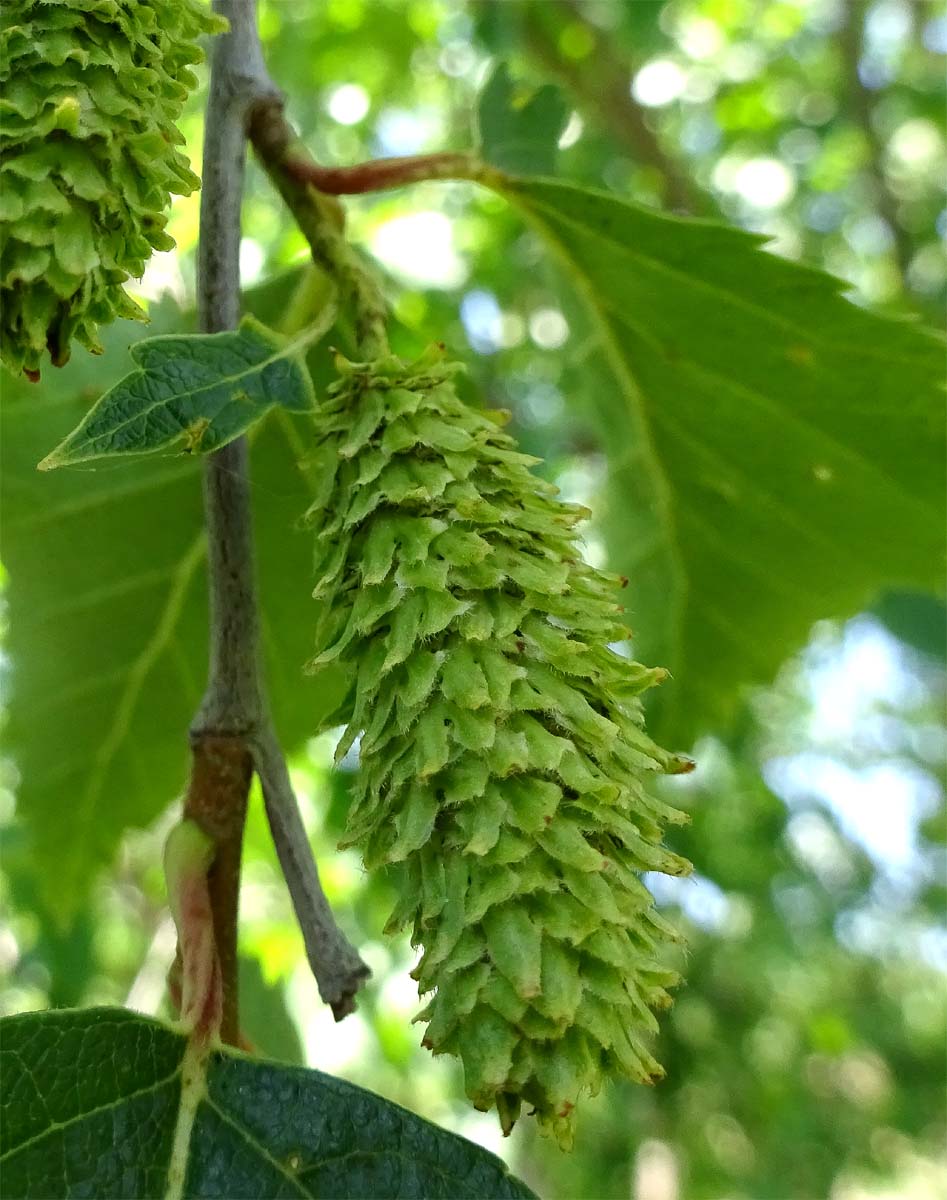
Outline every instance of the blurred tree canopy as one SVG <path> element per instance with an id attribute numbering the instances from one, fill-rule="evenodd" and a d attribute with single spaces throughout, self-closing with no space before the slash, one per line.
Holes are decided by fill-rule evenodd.
<path id="1" fill-rule="evenodd" d="M 318 1003 L 257 801 L 247 834 L 242 941 L 246 1031 L 263 1053 L 339 1072 L 493 1147 L 545 1198 L 766 1199 L 941 1194 L 946 988 L 943 767 L 947 742 L 943 604 L 935 595 L 891 590 L 849 622 L 823 620 L 767 688 L 745 689 L 733 718 L 696 742 L 697 772 L 665 785 L 693 821 L 671 844 L 697 865 L 692 881 L 655 884 L 658 899 L 687 930 L 686 982 L 664 1027 L 658 1052 L 669 1078 L 654 1090 L 614 1086 L 586 1108 L 571 1157 L 520 1128 L 501 1146 L 492 1120 L 469 1112 L 456 1066 L 422 1052 L 410 1020 L 417 1006 L 408 944 L 380 942 L 391 886 L 334 849 L 343 825 L 350 776 L 331 769 L 332 737 L 307 743 L 293 765 L 331 900 L 376 973 L 357 1014 L 336 1030 Z M 261 28 L 270 71 L 287 91 L 289 114 L 318 161 L 329 164 L 469 146 L 477 91 L 491 60 L 504 59 L 525 90 L 555 82 L 569 105 L 558 174 L 670 212 L 720 218 L 770 237 L 772 253 L 822 266 L 847 281 L 856 303 L 906 319 L 940 323 L 947 291 L 944 121 L 947 8 L 920 0 L 335 0 L 312 5 L 261 0 Z M 471 383 L 491 405 L 512 409 L 517 436 L 570 498 L 586 500 L 598 515 L 586 537 L 590 556 L 613 554 L 630 519 L 619 479 L 604 466 L 611 436 L 582 319 L 536 241 L 500 200 L 465 183 L 435 183 L 346 202 L 349 230 L 384 267 L 405 353 L 440 339 L 471 363 Z M 164 908 L 159 847 L 170 816 L 125 836 L 112 868 L 66 925 L 56 918 L 30 870 L 31 841 L 15 817 L 16 763 L 10 763 L 3 795 L 3 1011 L 109 1002 L 159 1012 L 175 936 Z M 241 266 L 255 312 L 289 320 L 307 246 L 258 170 L 250 173 Z M 140 287 L 157 332 L 185 327 L 192 303 L 198 196 L 178 201 L 169 226 L 179 249 L 155 257 Z M 308 549 L 287 539 L 303 487 L 268 465 L 267 432 L 258 447 L 255 486 L 273 510 L 259 553 L 275 570 L 307 569 Z M 85 405 L 124 371 L 135 330 L 113 329 L 101 364 L 83 357 L 43 381 L 45 404 Z M 203 95 L 194 96 L 184 125 L 192 162 L 199 162 Z M 296 631 L 281 650 L 289 673 L 306 657 L 309 631 Z M 197 512 L 190 465 L 167 470 L 184 482 L 177 513 Z M 303 735 L 319 702 L 286 716 L 283 726 Z M 280 630 L 280 594 L 263 597 L 272 629 Z M 115 807 L 134 826 L 134 782 Z M 113 466 L 87 478 L 93 491 L 114 484 Z"/>

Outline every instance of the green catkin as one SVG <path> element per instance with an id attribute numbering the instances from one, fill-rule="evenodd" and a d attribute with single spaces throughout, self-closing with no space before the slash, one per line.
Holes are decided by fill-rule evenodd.
<path id="1" fill-rule="evenodd" d="M 479 1110 L 495 1107 L 508 1133 L 525 1103 L 565 1147 L 572 1143 L 574 1108 L 581 1093 L 595 1094 L 608 1073 L 650 1083 L 663 1073 L 646 1046 L 676 976 L 660 964 L 662 946 L 674 936 L 639 878 L 644 870 L 683 875 L 690 865 L 661 846 L 662 826 L 682 816 L 647 793 L 645 782 L 653 773 L 686 771 L 692 764 L 655 746 L 643 729 L 639 695 L 665 675 L 628 661 L 609 646 L 628 637 L 616 599 L 618 580 L 582 562 L 575 529 L 585 510 L 556 498 L 556 490 L 529 470 L 538 460 L 518 452 L 498 413 L 473 410 L 455 392 L 451 369 L 434 350 L 410 367 L 393 357 L 373 364 L 341 363 L 342 377 L 318 412 L 320 493 L 308 515 L 317 532 L 316 592 L 323 605 L 313 669 L 335 660 L 351 664 L 354 708 L 336 757 L 360 740 L 360 773 L 344 843 L 359 846 L 367 867 L 398 866 L 401 898 L 387 929 L 410 925 L 423 954 L 413 974 L 429 1002 L 416 1019 L 427 1023 L 424 1045 L 462 1058 L 468 1096 Z"/>
<path id="2" fill-rule="evenodd" d="M 68 361 L 72 338 L 96 353 L 101 352 L 96 329 L 116 317 L 144 319 L 143 312 L 121 286 L 130 277 L 140 277 L 153 250 L 168 250 L 175 244 L 164 228 L 171 194 L 189 194 L 200 183 L 177 148 L 184 140 L 175 124 L 197 80 L 188 67 L 204 58 L 196 39 L 226 26 L 197 0 L 4 0 L 0 38 L 0 358 L 13 370 L 37 378 L 45 351 L 56 366 Z"/>

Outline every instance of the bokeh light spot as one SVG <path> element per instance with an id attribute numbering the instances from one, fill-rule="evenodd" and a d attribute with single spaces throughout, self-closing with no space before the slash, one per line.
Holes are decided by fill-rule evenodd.
<path id="1" fill-rule="evenodd" d="M 635 100 L 648 107 L 661 107 L 679 98 L 683 92 L 687 81 L 687 75 L 678 64 L 669 59 L 656 59 L 645 65 L 635 76 L 631 91 Z"/>
<path id="2" fill-rule="evenodd" d="M 466 278 L 467 266 L 455 249 L 452 222 L 442 212 L 422 211 L 394 217 L 377 228 L 371 238 L 371 252 L 391 269 L 408 281 L 446 289 L 457 286 Z"/>
<path id="3" fill-rule="evenodd" d="M 778 159 L 767 157 L 757 157 L 749 160 L 737 169 L 734 179 L 734 188 L 748 204 L 759 209 L 775 209 L 781 207 L 791 199 L 795 191 L 795 177 L 791 170 Z"/>
<path id="4" fill-rule="evenodd" d="M 327 109 L 333 120 L 344 125 L 354 125 L 363 119 L 370 109 L 370 99 L 367 92 L 359 84 L 348 83 L 340 86 L 333 90 L 328 99 Z"/>

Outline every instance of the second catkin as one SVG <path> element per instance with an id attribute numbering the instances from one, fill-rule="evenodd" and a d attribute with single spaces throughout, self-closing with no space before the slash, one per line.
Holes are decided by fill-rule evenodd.
<path id="1" fill-rule="evenodd" d="M 633 663 L 610 647 L 628 638 L 616 597 L 619 581 L 582 561 L 575 529 L 585 510 L 557 499 L 556 489 L 531 472 L 537 460 L 518 452 L 498 412 L 477 411 L 458 398 L 453 373 L 436 349 L 411 366 L 393 358 L 370 364 L 340 363 L 342 375 L 317 413 L 319 495 L 308 515 L 317 533 L 316 596 L 322 603 L 313 668 L 338 660 L 354 672 L 351 718 L 336 755 L 344 756 L 358 739 L 360 770 L 345 841 L 360 848 L 368 869 L 390 864 L 400 871 L 400 900 L 387 929 L 411 926 L 413 943 L 424 949 L 414 975 L 428 1003 L 417 1019 L 426 1022 L 424 1045 L 463 1060 L 467 1095 L 479 1110 L 495 1107 L 508 1133 L 525 1103 L 564 1147 L 572 1143 L 574 1105 L 612 1074 L 648 1083 L 663 1074 L 647 1046 L 676 975 L 662 964 L 664 945 L 675 937 L 640 878 L 643 871 L 686 874 L 690 864 L 662 847 L 662 827 L 682 817 L 647 791 L 649 777 L 690 769 L 689 761 L 661 750 L 644 731 L 639 695 L 665 674 Z"/>
<path id="2" fill-rule="evenodd" d="M 0 32 L 0 358 L 10 370 L 37 380 L 46 353 L 57 367 L 67 363 L 74 339 L 95 353 L 102 352 L 97 330 L 117 317 L 145 319 L 145 313 L 124 290 L 124 282 L 141 276 L 152 251 L 172 249 L 174 242 L 164 229 L 172 193 L 186 196 L 200 184 L 178 147 L 184 139 L 176 124 L 197 79 L 189 68 L 204 59 L 198 38 L 225 29 L 227 24 L 195 0 L 4 0 Z"/>

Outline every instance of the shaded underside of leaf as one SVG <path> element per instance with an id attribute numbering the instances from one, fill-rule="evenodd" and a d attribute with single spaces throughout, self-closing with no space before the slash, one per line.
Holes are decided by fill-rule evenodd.
<path id="1" fill-rule="evenodd" d="M 631 578 L 628 601 L 638 657 L 669 667 L 673 677 L 656 702 L 656 737 L 684 747 L 697 733 L 725 725 L 747 685 L 768 683 L 785 657 L 802 646 L 814 620 L 856 613 L 888 585 L 938 590 L 943 586 L 945 455 L 942 343 L 917 325 L 878 318 L 843 299 L 839 281 L 761 251 L 761 238 L 708 222 L 665 217 L 612 196 L 546 180 L 513 180 L 504 191 L 547 240 L 584 301 L 594 328 L 595 346 L 579 369 L 610 460 L 609 507 L 603 519 L 614 566 Z"/>
<path id="2" fill-rule="evenodd" d="M 211 1055 L 187 1146 L 173 1148 L 187 1039 L 167 1027 L 123 1009 L 90 1009 L 20 1015 L 3 1021 L 0 1054 L 5 1084 L 0 1133 L 0 1195 L 32 1200 L 62 1195 L 94 1195 L 97 1200 L 162 1197 L 167 1193 L 172 1153 L 184 1152 L 184 1197 L 334 1197 L 529 1198 L 532 1194 L 490 1153 L 370 1092 L 320 1072 L 272 1064 L 221 1051 Z"/>
<path id="3" fill-rule="evenodd" d="M 40 400 L 30 385 L 4 381 L 2 459 L 3 557 L 8 576 L 10 682 L 11 704 L 4 742 L 19 771 L 18 810 L 29 834 L 28 867 L 51 910 L 64 920 L 79 908 L 99 869 L 108 863 L 125 828 L 148 824 L 180 793 L 186 781 L 189 725 L 202 695 L 206 671 L 207 621 L 203 523 L 199 463 L 184 456 L 159 456 L 69 472 L 37 473 L 34 463 L 80 416 L 90 390 L 102 387 L 102 366 L 83 354 L 43 385 Z M 300 666 L 311 654 L 311 545 L 295 524 L 313 495 L 299 434 L 288 415 L 275 415 L 253 440 L 252 475 L 265 652 L 274 713 L 287 746 L 313 733 L 338 700 L 342 683 L 329 675 L 316 686 L 304 678 Z M 108 364 L 121 364 L 130 335 L 127 322 L 108 331 Z M 166 306 L 153 315 L 156 328 L 180 328 L 183 318 Z"/>

